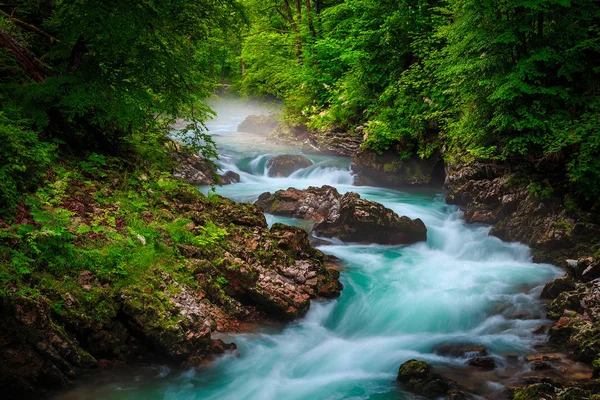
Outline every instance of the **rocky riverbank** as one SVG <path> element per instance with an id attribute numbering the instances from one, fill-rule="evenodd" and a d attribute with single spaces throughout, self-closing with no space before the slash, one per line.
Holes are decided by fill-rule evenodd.
<path id="1" fill-rule="evenodd" d="M 310 245 L 307 233 L 299 228 L 276 224 L 269 228 L 261 210 L 256 206 L 236 203 L 215 195 L 209 197 L 163 170 L 126 169 L 116 161 L 90 173 L 69 164 L 49 182 L 49 187 L 62 189 L 35 195 L 44 205 L 22 210 L 13 225 L 2 224 L 4 237 L 15 249 L 19 248 L 24 230 L 36 232 L 36 226 L 43 226 L 38 213 L 43 212 L 45 222 L 53 218 L 57 233 L 32 239 L 63 247 L 71 262 L 58 268 L 58 260 L 49 260 L 46 270 L 28 271 L 21 280 L 12 282 L 4 289 L 0 311 L 0 382 L 5 398 L 35 398 L 67 385 L 87 370 L 120 363 L 158 360 L 188 367 L 201 364 L 216 354 L 234 350 L 236 346 L 211 338 L 213 332 L 239 331 L 241 322 L 273 319 L 287 321 L 303 315 L 309 309 L 311 299 L 337 297 L 340 293 L 339 271 L 328 267 L 328 258 Z"/>
<path id="2" fill-rule="evenodd" d="M 595 380 L 598 374 L 600 351 L 600 288 L 596 279 L 600 277 L 600 262 L 598 258 L 600 246 L 600 217 L 595 209 L 583 210 L 575 205 L 568 193 L 561 190 L 561 182 L 554 179 L 552 166 L 522 162 L 508 163 L 491 163 L 475 162 L 470 164 L 448 164 L 445 186 L 448 191 L 446 202 L 458 205 L 465 210 L 464 219 L 470 223 L 481 223 L 494 225 L 489 233 L 506 241 L 519 241 L 532 247 L 534 261 L 553 263 L 565 269 L 566 275 L 548 283 L 542 293 L 542 298 L 548 302 L 548 317 L 555 321 L 548 331 L 550 346 L 559 349 L 566 349 L 573 359 L 593 365 L 595 371 L 593 379 L 570 381 L 570 376 L 540 379 L 534 384 L 513 391 L 514 399 L 526 400 L 535 399 L 595 399 L 600 391 L 600 381 Z M 548 327 L 539 327 L 535 333 L 544 333 Z"/>

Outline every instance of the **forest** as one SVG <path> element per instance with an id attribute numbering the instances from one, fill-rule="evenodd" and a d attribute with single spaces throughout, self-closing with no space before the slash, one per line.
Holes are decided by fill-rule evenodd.
<path id="1" fill-rule="evenodd" d="M 276 251 L 268 243 L 286 238 L 283 227 L 268 229 L 263 214 L 219 196 L 214 189 L 203 194 L 172 175 L 179 159 L 172 153 L 198 154 L 211 174 L 217 170 L 220 152 L 206 125 L 219 116 L 210 104 L 220 96 L 282 103 L 279 123 L 320 135 L 330 131 L 360 135 L 360 149 L 379 155 L 390 154 L 399 161 L 439 159 L 456 170 L 468 165 L 519 166 L 518 179 L 507 178 L 506 184 L 525 187 L 523 196 L 560 217 L 548 226 L 544 245 L 525 242 L 530 225 L 512 236 L 510 223 L 503 223 L 500 237 L 530 244 L 538 260 L 563 266 L 567 258 L 600 257 L 597 231 L 600 188 L 600 1 L 594 0 L 13 0 L 0 3 L 0 318 L 8 322 L 0 337 L 0 387 L 35 396 L 42 387 L 62 387 L 82 370 L 102 359 L 131 360 L 144 345 L 171 359 L 204 358 L 223 343 L 199 335 L 200 354 L 172 332 L 185 332 L 195 326 L 171 316 L 170 295 L 158 294 L 163 280 L 173 281 L 177 291 L 198 291 L 233 320 L 298 317 L 308 310 L 309 297 L 299 305 L 282 304 L 255 287 L 238 289 L 261 275 L 255 271 L 241 277 L 232 271 L 243 265 L 309 260 L 318 277 L 309 298 L 340 296 L 339 273 L 325 268 L 327 258 L 302 238 Z M 17 347 L 28 355 L 26 366 L 52 358 L 32 344 L 57 340 L 74 346 L 67 366 L 21 373 L 10 353 Z M 600 359 L 596 324 L 577 345 L 595 349 L 580 358 L 589 364 Z M 23 326 L 20 311 L 34 307 L 49 325 Z M 452 203 L 467 208 L 468 222 L 499 223 L 468 208 L 467 193 Z M 111 349 L 94 347 L 92 342 L 118 331 L 132 331 L 131 336 L 110 336 Z M 575 237 L 563 248 L 554 232 Z M 235 237 L 247 240 L 255 254 L 250 257 Z M 146 303 L 156 307 L 156 314 L 146 312 Z M 172 340 L 160 336 L 165 329 L 173 334 Z M 540 255 L 556 250 L 561 257 Z M 173 130 L 183 120 L 186 129 Z"/>

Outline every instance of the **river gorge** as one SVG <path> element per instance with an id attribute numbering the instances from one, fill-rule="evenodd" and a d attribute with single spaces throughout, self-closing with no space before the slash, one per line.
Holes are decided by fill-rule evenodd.
<path id="1" fill-rule="evenodd" d="M 95 377 L 57 398 L 65 400 L 90 398 L 115 399 L 377 399 L 413 398 L 394 382 L 399 365 L 410 359 L 425 360 L 469 390 L 487 398 L 504 398 L 506 388 L 533 374 L 524 358 L 547 340 L 545 335 L 534 335 L 533 329 L 548 322 L 539 295 L 544 284 L 562 273 L 550 264 L 533 264 L 529 247 L 518 243 L 507 243 L 489 235 L 490 226 L 465 223 L 458 207 L 446 204 L 442 190 L 426 189 L 404 191 L 368 186 L 354 186 L 349 158 L 308 155 L 314 164 L 285 178 L 268 177 L 267 160 L 278 154 L 300 153 L 297 149 L 273 143 L 264 136 L 237 132 L 236 126 L 250 114 L 268 110 L 236 103 L 221 102 L 214 105 L 219 116 L 207 125 L 219 148 L 221 169 L 237 172 L 241 182 L 216 188 L 218 194 L 239 202 L 254 202 L 262 192 L 331 184 L 341 193 L 352 191 L 386 206 L 400 215 L 422 219 L 428 230 L 427 242 L 407 246 L 390 246 L 344 243 L 335 239 L 314 239 L 319 249 L 340 259 L 341 277 L 344 288 L 340 299 L 314 302 L 305 318 L 287 325 L 271 324 L 257 326 L 247 333 L 221 335 L 223 340 L 237 343 L 237 352 L 226 355 L 198 370 L 183 371 L 157 366 L 108 372 L 104 378 Z M 479 354 L 468 349 L 478 349 L 494 360 L 495 368 L 483 370 L 465 365 L 469 358 Z M 307 221 L 267 215 L 268 224 L 279 222 L 309 228 Z"/>

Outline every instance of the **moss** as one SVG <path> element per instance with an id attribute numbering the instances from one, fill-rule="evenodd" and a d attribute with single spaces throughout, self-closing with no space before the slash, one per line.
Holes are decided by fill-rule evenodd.
<path id="1" fill-rule="evenodd" d="M 553 227 L 556 228 L 564 230 L 569 233 L 573 232 L 574 226 L 564 221 L 558 221 L 553 224 Z"/>
<path id="2" fill-rule="evenodd" d="M 557 400 L 584 400 L 589 399 L 590 393 L 582 388 L 576 387 L 572 387 L 564 390 L 559 393 Z"/>
<path id="3" fill-rule="evenodd" d="M 556 391 L 555 387 L 547 383 L 541 383 L 535 384 L 516 390 L 513 396 L 513 400 L 539 400 L 543 398 L 553 398 Z"/>
<path id="4" fill-rule="evenodd" d="M 413 377 L 423 377 L 428 375 L 430 371 L 430 367 L 427 363 L 423 361 L 414 360 L 410 360 L 401 365 L 398 376 L 399 381 L 402 377 L 403 380 L 407 378 L 412 381 L 414 381 Z"/>

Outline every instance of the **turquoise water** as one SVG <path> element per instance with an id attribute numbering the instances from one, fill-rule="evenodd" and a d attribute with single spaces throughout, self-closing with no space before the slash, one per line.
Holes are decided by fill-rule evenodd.
<path id="1" fill-rule="evenodd" d="M 202 370 L 174 371 L 156 366 L 111 375 L 67 394 L 63 398 L 141 399 L 255 399 L 259 400 L 300 399 L 392 399 L 415 398 L 401 391 L 394 382 L 398 368 L 406 359 L 419 358 L 464 377 L 462 383 L 486 397 L 499 393 L 515 371 L 515 359 L 529 352 L 540 338 L 532 335 L 531 330 L 544 321 L 544 313 L 538 300 L 541 286 L 560 272 L 554 266 L 531 263 L 529 248 L 523 245 L 503 242 L 488 235 L 490 227 L 465 225 L 458 209 L 445 204 L 443 193 L 428 191 L 410 193 L 371 187 L 353 187 L 349 159 L 311 156 L 316 165 L 286 178 L 270 178 L 266 176 L 265 163 L 272 155 L 296 151 L 275 145 L 260 137 L 235 132 L 235 127 L 249 112 L 245 109 L 219 104 L 220 118 L 208 125 L 219 144 L 224 168 L 239 172 L 243 182 L 216 190 L 222 195 L 240 201 L 254 201 L 262 192 L 291 187 L 302 188 L 327 184 L 336 186 L 340 192 L 356 191 L 366 198 L 380 202 L 402 215 L 422 218 L 428 229 L 428 242 L 409 246 L 354 245 L 333 240 L 319 249 L 342 259 L 345 266 L 341 278 L 345 287 L 340 299 L 313 303 L 307 317 L 284 327 L 263 327 L 252 333 L 230 337 L 239 347 L 239 356 L 227 355 Z M 464 360 L 436 354 L 436 348 L 450 343 L 485 345 L 498 364 L 497 370 L 489 373 L 469 373 Z M 276 221 L 305 225 L 296 221 L 268 215 L 269 224 Z"/>

